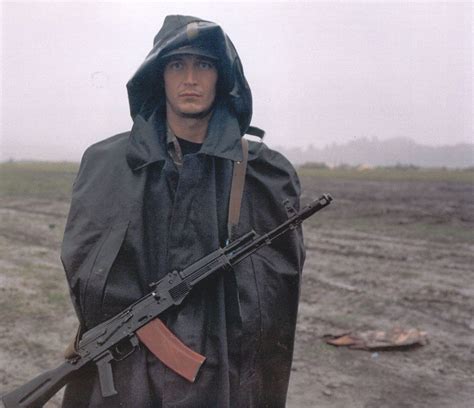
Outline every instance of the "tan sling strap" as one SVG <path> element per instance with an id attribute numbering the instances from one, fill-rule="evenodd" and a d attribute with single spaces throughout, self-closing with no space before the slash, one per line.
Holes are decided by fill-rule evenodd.
<path id="1" fill-rule="evenodd" d="M 246 173 L 248 157 L 248 140 L 244 138 L 241 139 L 243 154 L 243 160 L 234 162 L 230 198 L 229 202 L 228 225 L 228 241 L 230 241 L 233 237 L 234 230 L 238 224 L 240 216 L 240 212 Z"/>

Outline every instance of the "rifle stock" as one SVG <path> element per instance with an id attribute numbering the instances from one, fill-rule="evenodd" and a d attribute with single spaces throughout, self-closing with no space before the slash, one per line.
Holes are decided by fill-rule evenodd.
<path id="1" fill-rule="evenodd" d="M 59 366 L 40 375 L 6 395 L 2 396 L 2 400 L 6 408 L 15 407 L 36 408 L 41 407 L 69 381 L 76 371 L 83 367 L 80 361 L 76 363 L 66 361 Z"/>
<path id="2" fill-rule="evenodd" d="M 287 220 L 266 234 L 260 235 L 253 231 L 247 233 L 223 248 L 219 248 L 181 271 L 172 271 L 159 281 L 150 285 L 154 289 L 120 313 L 108 320 L 85 332 L 78 344 L 77 357 L 64 363 L 58 367 L 42 374 L 20 387 L 1 397 L 6 408 L 26 407 L 31 408 L 41 407 L 58 391 L 74 377 L 80 375 L 80 370 L 91 362 L 97 365 L 99 377 L 103 398 L 116 394 L 111 367 L 111 359 L 120 360 L 129 356 L 139 345 L 137 337 L 148 347 L 150 351 L 166 365 L 193 383 L 205 358 L 187 347 L 166 328 L 157 318 L 162 312 L 182 302 L 195 285 L 218 271 L 228 270 L 263 246 L 269 245 L 276 239 L 287 232 L 296 228 L 305 220 L 331 203 L 332 197 L 327 193 L 298 212 L 294 212 Z M 127 353 L 123 353 L 122 346 L 126 346 Z"/>

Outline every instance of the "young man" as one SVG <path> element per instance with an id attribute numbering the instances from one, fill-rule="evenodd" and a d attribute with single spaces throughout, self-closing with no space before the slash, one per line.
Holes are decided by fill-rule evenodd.
<path id="1" fill-rule="evenodd" d="M 242 136 L 248 131 L 252 112 L 252 98 L 239 58 L 231 42 L 218 25 L 194 17 L 168 16 L 155 39 L 152 51 L 127 85 L 133 124 L 131 132 L 120 134 L 91 146 L 85 153 L 74 185 L 70 212 L 63 242 L 62 257 L 74 304 L 83 330 L 89 329 L 119 312 L 149 291 L 149 285 L 173 270 L 180 270 L 238 236 L 253 229 L 263 234 L 288 218 L 284 200 L 298 210 L 300 189 L 295 171 L 287 160 L 261 143 L 249 142 L 247 168 L 238 224 L 229 229 L 229 206 L 233 169 L 244 158 Z M 67 387 L 63 407 L 284 407 L 291 365 L 301 270 L 305 259 L 301 231 L 297 230 L 239 263 L 233 270 L 211 277 L 195 288 L 182 304 L 159 317 L 185 345 L 206 357 L 195 383 L 189 382 L 165 366 L 144 346 L 125 359 L 112 365 L 117 396 L 101 397 L 97 373 L 94 367 Z"/>
<path id="2" fill-rule="evenodd" d="M 199 54 L 200 49 L 190 47 L 184 49 L 182 54 L 171 56 L 164 66 L 164 79 L 166 102 L 166 119 L 169 127 L 184 140 L 201 144 L 206 136 L 208 124 L 215 98 L 218 74 L 214 62 L 210 59 Z"/>

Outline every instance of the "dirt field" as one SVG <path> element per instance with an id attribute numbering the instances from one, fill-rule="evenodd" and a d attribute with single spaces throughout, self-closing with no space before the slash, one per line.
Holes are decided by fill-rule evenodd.
<path id="1" fill-rule="evenodd" d="M 294 361 L 287 406 L 291 408 L 359 408 L 447 407 L 466 408 L 474 406 L 474 196 L 473 172 L 432 177 L 387 177 L 370 172 L 360 174 L 304 171 L 302 175 L 304 202 L 327 191 L 334 196 L 334 203 L 305 224 L 307 250 Z M 68 191 L 74 175 L 75 166 L 44 165 L 2 166 L 0 213 L 0 318 L 2 325 L 0 336 L 0 395 L 42 371 L 60 364 L 62 350 L 74 331 L 75 323 L 59 258 L 59 250 L 68 204 Z M 428 332 L 429 345 L 409 350 L 368 352 L 326 345 L 322 339 L 323 334 L 373 329 L 387 330 L 395 326 L 414 327 Z M 47 406 L 59 407 L 60 396 L 56 396 Z"/>

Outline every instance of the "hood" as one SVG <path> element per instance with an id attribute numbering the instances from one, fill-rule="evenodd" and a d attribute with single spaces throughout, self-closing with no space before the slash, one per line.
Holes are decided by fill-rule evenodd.
<path id="1" fill-rule="evenodd" d="M 127 88 L 132 119 L 135 121 L 138 115 L 147 120 L 153 112 L 165 114 L 165 103 L 163 79 L 163 56 L 173 50 L 190 44 L 206 47 L 219 57 L 218 69 L 219 75 L 217 94 L 219 105 L 231 116 L 237 120 L 241 136 L 245 133 L 251 121 L 252 109 L 252 98 L 250 89 L 243 72 L 243 68 L 235 47 L 219 25 L 196 17 L 174 15 L 165 17 L 163 26 L 154 39 L 152 49 L 137 71 L 127 84 Z"/>

